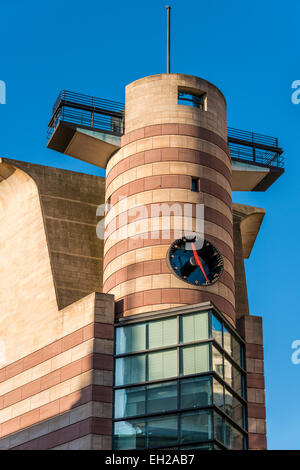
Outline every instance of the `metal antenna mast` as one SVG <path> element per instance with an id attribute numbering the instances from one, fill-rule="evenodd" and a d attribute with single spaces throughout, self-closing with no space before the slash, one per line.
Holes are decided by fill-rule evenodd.
<path id="1" fill-rule="evenodd" d="M 170 73 L 170 14 L 171 6 L 166 6 L 167 12 L 167 73 Z"/>

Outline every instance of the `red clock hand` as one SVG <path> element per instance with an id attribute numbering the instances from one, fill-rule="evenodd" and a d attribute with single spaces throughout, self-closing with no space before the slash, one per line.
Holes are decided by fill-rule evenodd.
<path id="1" fill-rule="evenodd" d="M 207 277 L 202 264 L 200 260 L 194 244 L 193 242 L 192 244 L 192 248 L 193 252 L 196 262 L 199 266 L 205 278 L 207 283 L 209 283 L 209 281 Z"/>

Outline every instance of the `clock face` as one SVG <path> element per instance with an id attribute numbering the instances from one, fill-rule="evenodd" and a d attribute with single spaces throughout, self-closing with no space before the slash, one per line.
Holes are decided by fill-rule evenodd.
<path id="1" fill-rule="evenodd" d="M 219 251 L 212 243 L 207 240 L 200 239 L 200 237 L 195 236 L 193 237 L 184 237 L 173 242 L 170 247 L 167 254 L 167 263 L 171 271 L 182 280 L 190 284 L 201 286 L 207 286 L 213 284 L 218 280 L 222 273 L 224 265 L 222 257 Z"/>

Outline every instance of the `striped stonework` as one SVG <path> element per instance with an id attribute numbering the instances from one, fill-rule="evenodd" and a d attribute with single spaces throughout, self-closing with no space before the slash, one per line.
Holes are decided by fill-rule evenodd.
<path id="1" fill-rule="evenodd" d="M 110 206 L 105 218 L 106 232 L 104 251 L 103 291 L 115 295 L 117 316 L 129 315 L 207 301 L 211 300 L 226 316 L 233 326 L 235 325 L 235 306 L 231 170 L 230 152 L 227 145 L 226 104 L 223 96 L 218 89 L 204 80 L 189 76 L 173 74 L 169 76 L 163 74 L 142 79 L 127 86 L 125 109 L 125 133 L 120 150 L 112 155 L 107 165 L 105 197 Z M 220 251 L 224 260 L 224 273 L 216 284 L 204 287 L 192 286 L 176 278 L 167 267 L 166 260 L 167 249 L 176 238 L 176 230 L 183 225 L 183 216 L 192 231 L 197 231 L 197 210 L 201 204 L 204 208 L 204 234 Z M 207 110 L 177 104 L 178 89 L 183 86 L 195 92 L 199 90 L 207 93 Z M 192 191 L 192 178 L 198 178 L 199 191 Z M 156 215 L 157 205 L 166 209 L 166 215 L 161 211 Z"/>
<path id="2" fill-rule="evenodd" d="M 238 320 L 238 331 L 246 341 L 246 359 L 247 381 L 247 398 L 248 404 L 247 408 L 248 416 L 249 446 L 249 450 L 267 450 L 266 429 L 265 385 L 264 376 L 264 362 L 263 343 L 262 318 L 257 316 L 246 315 Z"/>
<path id="3" fill-rule="evenodd" d="M 37 450 L 58 448 L 69 449 L 110 449 L 112 429 L 112 403 L 114 332 L 114 302 L 112 296 L 97 293 L 89 296 L 89 302 L 84 306 L 91 311 L 78 330 L 74 321 L 74 331 L 64 335 L 63 329 L 59 338 L 40 349 L 4 367 L 0 371 L 0 449 L 33 449 Z"/>

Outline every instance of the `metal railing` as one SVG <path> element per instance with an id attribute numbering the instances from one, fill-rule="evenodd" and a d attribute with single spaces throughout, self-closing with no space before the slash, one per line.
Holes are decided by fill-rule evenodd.
<path id="1" fill-rule="evenodd" d="M 283 168 L 284 164 L 284 157 L 282 156 L 283 150 L 279 147 L 277 138 L 257 133 L 250 132 L 228 127 L 227 136 L 228 134 L 228 143 L 230 150 L 232 160 L 240 161 L 244 161 L 267 167 L 276 167 Z"/>
<path id="2" fill-rule="evenodd" d="M 228 139 L 228 140 L 232 139 L 250 142 L 254 144 L 270 146 L 271 147 L 277 147 L 278 149 L 278 140 L 277 138 L 261 134 L 242 130 L 236 129 L 237 128 L 228 127 L 227 131 Z"/>
<path id="3" fill-rule="evenodd" d="M 62 90 L 54 103 L 52 117 L 48 125 L 48 140 L 60 122 L 64 122 L 73 127 L 81 127 L 86 129 L 95 130 L 118 136 L 122 136 L 124 132 L 124 103 L 93 97 L 88 95 Z M 268 167 L 278 167 L 282 168 L 284 165 L 283 151 L 279 146 L 277 138 L 261 134 L 228 127 L 228 143 L 231 153 L 232 160 L 241 161 Z"/>
<path id="4" fill-rule="evenodd" d="M 124 105 L 121 103 L 63 90 L 60 93 L 54 104 L 53 109 L 52 117 L 48 125 L 48 132 L 47 136 L 48 140 L 60 122 L 65 122 L 72 126 L 79 126 L 91 130 L 95 129 L 107 133 L 120 136 L 124 134 Z"/>

